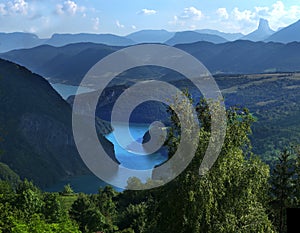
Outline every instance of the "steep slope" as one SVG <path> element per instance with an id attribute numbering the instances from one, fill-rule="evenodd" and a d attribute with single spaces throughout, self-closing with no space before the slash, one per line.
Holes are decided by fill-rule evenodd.
<path id="1" fill-rule="evenodd" d="M 173 37 L 175 33 L 164 30 L 140 30 L 142 31 L 135 32 L 130 34 L 125 37 L 139 43 L 162 43 L 168 40 L 172 37 Z"/>
<path id="2" fill-rule="evenodd" d="M 285 43 L 296 42 L 294 41 L 300 42 L 300 20 L 290 25 L 289 26 L 278 31 L 266 39 L 266 41 L 270 41 L 277 42 Z"/>
<path id="3" fill-rule="evenodd" d="M 21 181 L 19 176 L 12 170 L 10 168 L 8 165 L 0 162 L 0 181 L 3 180 L 7 181 L 14 186 L 18 186 L 16 185 Z"/>
<path id="4" fill-rule="evenodd" d="M 103 44 L 115 46 L 126 46 L 135 44 L 135 42 L 130 39 L 123 37 L 111 34 L 95 34 L 81 33 L 79 34 L 53 34 L 53 36 L 48 40 L 44 43 L 54 46 L 63 46 L 68 44 L 75 43 L 87 42 Z"/>
<path id="5" fill-rule="evenodd" d="M 34 182 L 43 187 L 70 176 L 89 173 L 81 159 L 74 144 L 71 126 L 71 106 L 61 98 L 54 90 L 45 79 L 16 64 L 0 59 L 0 106 L 1 110 L 0 119 L 0 129 L 2 141 L 0 143 L 0 147 L 3 152 L 0 157 L 0 162 L 5 163 L 22 178 L 32 179 Z M 112 144 L 107 144 L 107 142 L 102 135 L 99 140 L 106 143 L 106 147 L 112 158 L 114 157 Z"/>
<path id="6" fill-rule="evenodd" d="M 203 34 L 193 31 L 186 31 L 182 32 L 177 32 L 172 38 L 165 42 L 165 44 L 169 45 L 184 44 L 197 42 L 201 41 L 205 41 L 214 43 L 218 44 L 219 43 L 223 43 L 227 42 L 227 40 L 219 36 L 215 35 Z"/>
<path id="7" fill-rule="evenodd" d="M 229 41 L 234 41 L 239 39 L 243 37 L 244 35 L 241 33 L 229 33 L 221 32 L 217 30 L 207 29 L 199 29 L 201 30 L 196 30 L 196 32 L 204 34 L 216 35 L 221 37 Z"/>
<path id="8" fill-rule="evenodd" d="M 241 38 L 244 40 L 248 40 L 256 42 L 257 41 L 262 41 L 266 39 L 275 32 L 269 27 L 269 23 L 268 21 L 264 19 L 260 19 L 258 29 L 254 31 L 247 35 Z"/>

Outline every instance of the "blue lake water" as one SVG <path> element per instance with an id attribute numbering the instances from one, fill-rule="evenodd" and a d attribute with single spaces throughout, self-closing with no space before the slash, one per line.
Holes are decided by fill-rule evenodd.
<path id="1" fill-rule="evenodd" d="M 141 170 L 150 169 L 157 165 L 162 163 L 167 160 L 167 152 L 164 150 L 148 155 L 139 155 L 132 153 L 129 149 L 131 145 L 127 145 L 126 149 L 120 146 L 116 140 L 113 133 L 106 135 L 106 138 L 114 144 L 115 153 L 116 157 L 121 164 L 121 166 L 133 169 L 137 169 Z M 103 181 L 93 175 L 84 175 L 82 176 L 74 177 L 60 182 L 49 187 L 44 190 L 47 191 L 61 191 L 66 184 L 70 184 L 74 190 L 76 192 L 93 193 L 97 193 L 99 188 L 108 185 Z M 141 124 L 130 124 L 130 131 L 132 136 L 137 142 L 141 143 L 145 132 L 147 132 L 149 125 Z M 51 84 L 55 89 L 65 100 L 68 96 L 76 94 L 78 87 L 62 84 Z M 85 93 L 91 91 L 91 89 L 79 87 L 80 93 Z M 114 128 L 119 127 L 123 130 L 125 126 L 123 124 L 119 124 L 114 126 Z M 121 191 L 121 189 L 115 188 L 116 190 Z"/>
<path id="2" fill-rule="evenodd" d="M 105 137 L 114 144 L 115 153 L 118 160 L 122 165 L 122 166 L 133 169 L 144 170 L 153 168 L 154 166 L 162 163 L 167 160 L 167 152 L 162 150 L 158 152 L 148 155 L 138 155 L 131 152 L 139 148 L 130 148 L 130 145 L 127 145 L 127 148 L 122 148 L 117 141 L 114 136 L 114 132 L 113 132 Z M 130 131 L 132 136 L 137 142 L 142 143 L 143 137 L 145 133 L 146 133 L 148 129 L 148 125 L 138 124 L 130 124 Z M 119 123 L 116 127 L 121 129 L 126 127 Z M 143 150 L 142 146 L 140 146 L 140 150 Z"/>
<path id="3" fill-rule="evenodd" d="M 94 91 L 93 89 L 85 87 L 77 86 L 68 85 L 59 83 L 50 83 L 53 88 L 62 96 L 62 98 L 66 100 L 69 96 L 75 95 L 78 89 L 78 94 L 86 93 Z"/>

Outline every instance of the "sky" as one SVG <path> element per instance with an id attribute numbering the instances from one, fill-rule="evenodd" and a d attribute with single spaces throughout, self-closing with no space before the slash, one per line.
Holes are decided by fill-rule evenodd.
<path id="1" fill-rule="evenodd" d="M 270 25 L 273 30 L 283 27 L 295 22 L 300 19 L 300 0 L 186 0 L 0 0 L 0 32 L 15 32 L 15 31 L 36 33 L 40 38 L 48 38 L 54 33 L 78 33 L 82 32 L 91 33 L 110 33 L 120 35 L 126 35 L 139 30 L 148 29 L 164 29 L 170 31 L 177 31 L 201 29 L 214 29 L 225 32 L 240 32 L 246 34 L 256 29 L 260 17 L 269 20 Z"/>

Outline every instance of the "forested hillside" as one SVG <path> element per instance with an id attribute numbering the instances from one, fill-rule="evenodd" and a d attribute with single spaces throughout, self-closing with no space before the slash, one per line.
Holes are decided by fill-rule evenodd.
<path id="1" fill-rule="evenodd" d="M 5 163 L 4 169 L 0 169 L 0 177 L 7 177 L 11 180 L 16 180 L 15 173 L 23 179 L 27 178 L 34 181 L 38 185 L 43 187 L 68 177 L 83 174 L 89 173 L 78 153 L 73 140 L 73 136 L 71 126 L 71 108 L 50 85 L 47 81 L 40 76 L 32 73 L 25 68 L 7 61 L 0 60 L 0 107 L 1 111 L 0 120 L 0 148 L 1 152 L 0 157 L 0 162 Z M 102 136 L 99 136 L 112 156 L 114 158 L 113 145 Z"/>
<path id="2" fill-rule="evenodd" d="M 125 191 L 118 193 L 111 188 L 100 189 L 98 194 L 89 195 L 85 194 L 75 194 L 70 186 L 65 186 L 61 193 L 43 193 L 31 183 L 26 180 L 13 187 L 6 181 L 0 181 L 0 231 L 5 232 L 107 232 L 124 233 L 155 232 L 159 233 L 172 232 L 206 232 L 210 233 L 219 232 L 286 232 L 286 207 L 298 207 L 300 198 L 299 153 L 296 147 L 293 151 L 284 150 L 279 156 L 280 160 L 276 164 L 271 177 L 269 167 L 251 153 L 249 136 L 254 119 L 247 109 L 231 108 L 227 110 L 228 126 L 224 146 L 218 159 L 210 171 L 199 175 L 199 167 L 206 149 L 210 133 L 210 114 L 206 101 L 201 101 L 197 106 L 198 116 L 203 125 L 199 135 L 199 146 L 194 159 L 187 169 L 175 179 L 166 185 L 156 189 L 140 191 Z M 170 158 L 179 141 L 177 132 L 181 130 L 176 117 L 172 117 L 172 129 L 168 135 L 167 144 Z M 133 178 L 128 181 L 128 188 L 132 183 L 147 187 L 137 179 Z"/>

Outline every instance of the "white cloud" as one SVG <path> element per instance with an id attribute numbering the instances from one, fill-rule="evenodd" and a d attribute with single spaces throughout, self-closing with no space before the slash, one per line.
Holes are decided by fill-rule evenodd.
<path id="1" fill-rule="evenodd" d="M 16 15 L 18 14 L 23 15 L 27 15 L 29 10 L 29 3 L 24 0 L 15 0 L 11 1 L 7 1 L 6 3 L 0 3 L 0 15 L 4 16 L 5 15 Z"/>
<path id="2" fill-rule="evenodd" d="M 216 12 L 218 16 L 224 19 L 228 19 L 229 17 L 229 15 L 226 8 L 218 8 Z"/>
<path id="3" fill-rule="evenodd" d="M 56 6 L 56 10 L 55 12 L 59 15 L 67 14 L 70 15 L 74 15 L 78 12 L 84 13 L 83 12 L 85 11 L 85 7 L 81 6 L 78 6 L 74 1 L 68 0 L 66 2 L 65 0 L 63 4 L 57 4 Z"/>
<path id="4" fill-rule="evenodd" d="M 282 1 L 278 1 L 272 5 L 272 9 L 273 8 L 271 12 L 270 13 L 270 14 L 275 16 L 276 14 L 276 17 L 280 18 L 284 16 L 286 13 L 284 3 Z"/>
<path id="5" fill-rule="evenodd" d="M 277 29 L 277 28 L 286 26 L 293 22 L 294 21 L 300 18 L 300 6 L 298 5 L 293 5 L 289 7 L 286 7 L 284 3 L 281 1 L 277 1 L 270 7 L 255 7 L 255 13 L 257 18 L 263 17 L 264 18 L 268 19 L 270 23 L 270 25 Z"/>
<path id="6" fill-rule="evenodd" d="M 132 25 L 131 28 L 135 30 L 136 29 L 138 28 L 134 25 Z"/>
<path id="7" fill-rule="evenodd" d="M 254 6 L 256 7 L 254 7 L 256 14 L 257 14 L 261 16 L 267 16 L 269 15 L 269 11 L 270 11 L 269 7 Z"/>
<path id="8" fill-rule="evenodd" d="M 172 20 L 168 22 L 170 25 L 183 26 L 185 25 L 185 22 L 179 19 L 179 17 L 175 15 Z"/>
<path id="9" fill-rule="evenodd" d="M 116 24 L 118 28 L 125 28 L 125 26 L 118 21 L 120 20 L 116 20 Z"/>
<path id="10" fill-rule="evenodd" d="M 63 5 L 59 4 L 57 4 L 56 7 L 56 11 L 55 12 L 59 15 L 63 15 L 64 14 Z"/>
<path id="11" fill-rule="evenodd" d="M 11 12 L 15 13 L 19 13 L 23 15 L 26 15 L 28 12 L 28 3 L 24 0 L 15 0 L 12 2 L 8 2 L 8 7 L 10 8 Z"/>
<path id="12" fill-rule="evenodd" d="M 69 1 L 65 1 L 64 4 L 67 12 L 73 15 L 76 14 L 76 13 L 78 9 L 78 7 L 76 3 L 72 1 L 68 0 Z"/>
<path id="13" fill-rule="evenodd" d="M 204 18 L 204 15 L 201 10 L 198 9 L 192 6 L 190 7 L 184 8 L 183 12 L 179 15 L 175 15 L 172 20 L 168 22 L 171 26 L 172 25 L 183 28 L 183 29 L 187 27 L 190 29 L 194 29 L 197 28 L 197 22 Z"/>
<path id="14" fill-rule="evenodd" d="M 235 20 L 240 21 L 245 21 L 252 22 L 256 15 L 255 12 L 253 12 L 249 10 L 240 11 L 237 7 L 233 9 L 232 14 Z"/>
<path id="15" fill-rule="evenodd" d="M 6 15 L 7 14 L 6 5 L 2 3 L 0 3 L 0 15 Z"/>
<path id="16" fill-rule="evenodd" d="M 138 12 L 138 14 L 145 15 L 153 15 L 157 13 L 157 11 L 152 9 L 142 9 L 142 10 Z"/>
<path id="17" fill-rule="evenodd" d="M 291 5 L 289 16 L 290 14 L 290 18 L 294 19 L 298 19 L 300 15 L 300 6 L 296 5 L 292 6 Z"/>
<path id="18" fill-rule="evenodd" d="M 14 16 L 19 15 L 28 16 L 30 12 L 31 14 L 34 13 L 34 9 L 32 5 L 32 3 L 30 7 L 29 4 L 26 0 L 14 0 L 10 1 L 6 1 L 6 3 L 0 3 L 0 15 L 5 16 Z M 29 16 L 32 17 L 32 16 L 33 15 Z"/>
<path id="19" fill-rule="evenodd" d="M 198 9 L 192 6 L 191 7 L 185 8 L 184 11 L 180 16 L 181 19 L 187 19 L 200 20 L 204 16 L 202 12 Z"/>
<path id="20" fill-rule="evenodd" d="M 300 5 L 296 5 L 288 6 L 282 0 L 278 0 L 271 5 L 263 5 L 263 4 L 252 7 L 254 8 L 242 9 L 236 7 L 230 12 L 223 8 L 217 9 L 216 14 L 220 17 L 214 21 L 212 25 L 219 30 L 235 32 L 249 33 L 257 28 L 258 22 L 261 17 L 268 20 L 272 29 L 276 30 L 281 27 L 284 27 L 294 22 L 300 18 Z"/>
<path id="21" fill-rule="evenodd" d="M 99 29 L 100 21 L 99 17 L 94 18 L 92 19 L 93 23 L 93 29 L 96 31 L 100 30 Z"/>
<path id="22" fill-rule="evenodd" d="M 278 21 L 276 22 L 287 20 L 289 19 L 292 20 L 298 19 L 300 16 L 300 6 L 298 5 L 293 5 L 288 8 L 286 7 L 282 1 L 278 1 L 272 5 L 272 9 L 267 13 L 269 13 L 269 17 L 271 21 Z"/>

